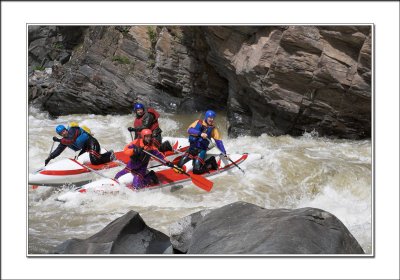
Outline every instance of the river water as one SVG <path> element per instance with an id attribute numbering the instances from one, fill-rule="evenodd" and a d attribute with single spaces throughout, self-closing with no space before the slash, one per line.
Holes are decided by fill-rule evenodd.
<path id="1" fill-rule="evenodd" d="M 213 179 L 215 188 L 209 193 L 190 185 L 174 192 L 168 192 L 162 189 L 136 193 L 128 192 L 117 195 L 101 195 L 95 194 L 78 196 L 65 202 L 57 201 L 57 197 L 71 191 L 67 188 L 57 188 L 41 187 L 34 189 L 28 185 L 28 254 L 49 254 L 58 245 L 69 238 L 86 238 L 104 228 L 107 224 L 131 210 L 138 211 L 149 226 L 169 234 L 169 225 L 182 217 L 207 208 L 217 208 L 239 200 L 255 204 L 267 208 L 289 208 L 316 207 L 332 213 L 342 221 L 358 241 L 368 255 L 372 253 L 372 188 L 371 141 L 333 140 L 319 137 L 313 133 L 306 133 L 301 137 L 282 136 L 274 137 L 263 135 L 256 137 L 247 136 L 234 139 L 226 138 L 226 118 L 220 114 L 215 121 L 224 136 L 224 143 L 228 153 L 257 153 L 262 155 L 262 159 L 247 164 L 245 176 L 239 170 Z M 31 107 L 28 116 L 29 133 L 28 138 L 29 144 L 28 160 L 30 173 L 41 167 L 49 153 L 56 125 L 75 121 L 89 127 L 104 148 L 118 150 L 131 140 L 127 127 L 132 125 L 133 115 L 116 116 L 78 115 L 63 116 L 56 119 L 49 118 L 48 114 Z M 190 115 L 161 114 L 160 125 L 163 130 L 163 136 L 186 137 L 185 131 L 190 123 L 201 116 L 198 112 Z M 75 156 L 73 152 L 67 149 L 60 157 Z M 118 168 L 103 173 L 108 176 L 114 176 Z"/>

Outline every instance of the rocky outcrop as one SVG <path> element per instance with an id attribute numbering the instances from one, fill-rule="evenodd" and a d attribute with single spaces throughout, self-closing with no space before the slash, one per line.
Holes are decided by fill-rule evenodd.
<path id="1" fill-rule="evenodd" d="M 84 240 L 78 239 L 71 239 L 59 245 L 54 252 L 58 254 L 364 254 L 363 249 L 339 219 L 327 212 L 316 208 L 286 209 L 266 209 L 252 204 L 239 201 L 216 209 L 199 211 L 183 218 L 170 225 L 170 237 L 158 231 L 147 226 L 138 213 L 131 211 L 107 225 L 103 230 Z"/>
<path id="2" fill-rule="evenodd" d="M 300 135 L 305 131 L 315 130 L 321 135 L 359 139 L 371 136 L 371 30 L 369 26 L 305 26 L 271 27 L 221 27 L 216 26 L 205 28 L 204 33 L 210 49 L 208 60 L 229 83 L 228 111 L 230 135 L 248 134 L 259 135 L 264 132 L 273 135 L 285 134 Z"/>
<path id="3" fill-rule="evenodd" d="M 192 214 L 171 226 L 171 242 L 174 248 L 183 253 L 192 254 L 364 254 L 363 250 L 356 240 L 342 223 L 334 215 L 319 209 L 311 208 L 293 209 L 267 209 L 243 202 L 237 202 L 214 210 L 205 215 L 200 212 Z"/>
<path id="4" fill-rule="evenodd" d="M 67 64 L 60 66 L 56 58 L 56 65 L 53 69 L 53 73 L 45 87 L 35 81 L 37 73 L 31 73 L 29 81 L 29 100 L 54 116 L 78 113 L 111 114 L 123 114 L 130 113 L 134 102 L 138 101 L 170 112 L 201 110 L 205 108 L 222 109 L 226 108 L 227 84 L 206 61 L 204 53 L 198 53 L 191 48 L 182 44 L 186 40 L 191 40 L 199 48 L 205 48 L 200 39 L 192 37 L 188 38 L 180 28 L 168 27 L 140 26 L 96 26 L 83 29 L 80 43 L 75 45 L 72 51 L 71 58 Z M 52 35 L 56 33 L 65 46 L 64 40 L 77 42 L 78 35 L 67 37 L 57 27 Z M 43 53 L 47 48 L 47 42 L 32 39 L 31 45 L 38 45 L 42 43 Z M 55 40 L 51 36 L 49 40 Z"/>
<path id="5" fill-rule="evenodd" d="M 189 112 L 208 109 L 227 110 L 229 135 L 236 136 L 243 134 L 298 135 L 314 130 L 321 136 L 331 136 L 355 139 L 370 138 L 371 131 L 371 26 L 103 26 L 81 27 L 71 26 L 57 27 L 29 26 L 29 100 L 54 116 L 73 113 L 120 114 L 130 113 L 134 100 L 172 112 Z M 37 71 L 52 67 L 52 73 L 39 80 Z"/>
<path id="6" fill-rule="evenodd" d="M 147 226 L 138 213 L 130 210 L 128 213 L 112 222 L 99 232 L 92 236 L 86 239 L 71 239 L 61 244 L 56 248 L 54 253 L 59 254 L 155 254 L 172 253 L 171 245 L 168 236 L 158 231 Z"/>

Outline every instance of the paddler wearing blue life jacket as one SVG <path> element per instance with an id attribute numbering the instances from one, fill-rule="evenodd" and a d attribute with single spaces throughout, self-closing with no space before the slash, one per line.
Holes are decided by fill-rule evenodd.
<path id="1" fill-rule="evenodd" d="M 135 103 L 132 111 L 135 113 L 136 117 L 133 124 L 133 127 L 128 127 L 128 132 L 135 132 L 135 136 L 134 139 L 137 139 L 141 137 L 141 131 L 145 129 L 150 129 L 152 132 L 152 137 L 154 145 L 162 152 L 168 151 L 172 151 L 172 147 L 169 141 L 162 142 L 162 131 L 159 125 L 158 119 L 160 115 L 155 109 L 150 107 L 146 109 L 142 103 Z"/>
<path id="2" fill-rule="evenodd" d="M 112 150 L 109 151 L 103 154 L 100 153 L 100 145 L 98 141 L 93 136 L 90 132 L 88 128 L 84 129 L 76 124 L 77 123 L 73 123 L 67 128 L 63 125 L 58 125 L 56 128 L 56 133 L 63 137 L 60 139 L 54 136 L 53 141 L 60 143 L 57 148 L 53 151 L 45 161 L 46 166 L 49 162 L 49 161 L 55 158 L 61 154 L 67 147 L 75 151 L 80 151 L 78 157 L 85 152 L 89 153 L 90 160 L 92 164 L 97 165 L 109 162 L 115 160 L 116 158 Z"/>
<path id="3" fill-rule="evenodd" d="M 178 167 L 182 168 L 184 164 L 193 159 L 193 174 L 201 174 L 206 172 L 211 169 L 218 170 L 218 165 L 214 156 L 210 157 L 209 159 L 205 160 L 206 155 L 211 139 L 214 139 L 217 146 L 222 153 L 226 156 L 226 151 L 222 142 L 220 133 L 214 125 L 214 119 L 216 118 L 216 114 L 213 110 L 208 110 L 205 114 L 204 120 L 197 120 L 190 125 L 187 131 L 189 135 L 189 141 L 190 145 L 188 150 L 178 163 Z M 177 171 L 176 169 L 173 170 Z"/>

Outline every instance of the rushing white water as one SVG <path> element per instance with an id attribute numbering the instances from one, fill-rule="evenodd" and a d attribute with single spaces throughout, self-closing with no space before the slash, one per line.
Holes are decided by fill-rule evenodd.
<path id="1" fill-rule="evenodd" d="M 42 254 L 51 253 L 55 246 L 70 238 L 87 238 L 100 230 L 110 222 L 131 210 L 138 211 L 148 225 L 168 234 L 168 226 L 180 218 L 206 208 L 216 208 L 239 200 L 249 202 L 267 208 L 291 208 L 314 207 L 329 211 L 342 221 L 369 255 L 372 251 L 372 190 L 371 141 L 330 140 L 318 137 L 312 133 L 306 133 L 301 137 L 294 138 L 289 136 L 273 137 L 265 135 L 258 137 L 247 136 L 234 139 L 223 138 L 228 153 L 240 153 L 245 152 L 262 154 L 263 158 L 246 165 L 246 175 L 235 169 L 225 175 L 214 179 L 214 187 L 211 193 L 207 193 L 191 185 L 174 192 L 169 192 L 162 189 L 136 193 L 129 191 L 116 195 L 106 195 L 90 194 L 72 197 L 64 203 L 56 200 L 61 194 L 65 196 L 71 191 L 67 188 L 56 188 L 40 187 L 36 189 L 28 188 L 28 214 L 29 234 L 28 250 L 30 254 Z M 51 119 L 48 115 L 33 108 L 29 108 L 29 172 L 42 167 L 49 153 L 56 125 L 76 121 L 89 127 L 104 148 L 118 150 L 131 140 L 127 128 L 132 125 L 133 115 L 120 116 L 72 115 Z M 163 136 L 186 137 L 187 126 L 201 114 L 175 115 L 163 113 L 160 120 Z M 226 118 L 220 115 L 216 120 L 223 135 L 226 135 Z M 116 168 L 103 173 L 111 177 L 121 169 Z M 73 152 L 67 149 L 59 157 L 74 156 Z"/>

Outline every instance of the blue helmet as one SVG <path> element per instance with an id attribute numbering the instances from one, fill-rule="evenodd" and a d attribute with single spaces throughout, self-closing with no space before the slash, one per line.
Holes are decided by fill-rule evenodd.
<path id="1" fill-rule="evenodd" d="M 143 109 L 144 111 L 145 108 L 143 104 L 139 103 L 135 103 L 133 109 L 133 111 L 137 112 L 136 111 L 136 110 L 141 109 Z"/>
<path id="2" fill-rule="evenodd" d="M 61 135 L 61 134 L 65 129 L 66 131 L 66 129 L 64 125 L 58 125 L 56 128 L 56 130 L 57 134 Z"/>
<path id="3" fill-rule="evenodd" d="M 210 110 L 208 110 L 205 114 L 205 120 L 207 120 L 207 118 L 213 118 L 213 120 L 216 116 L 216 113 L 214 111 Z"/>

